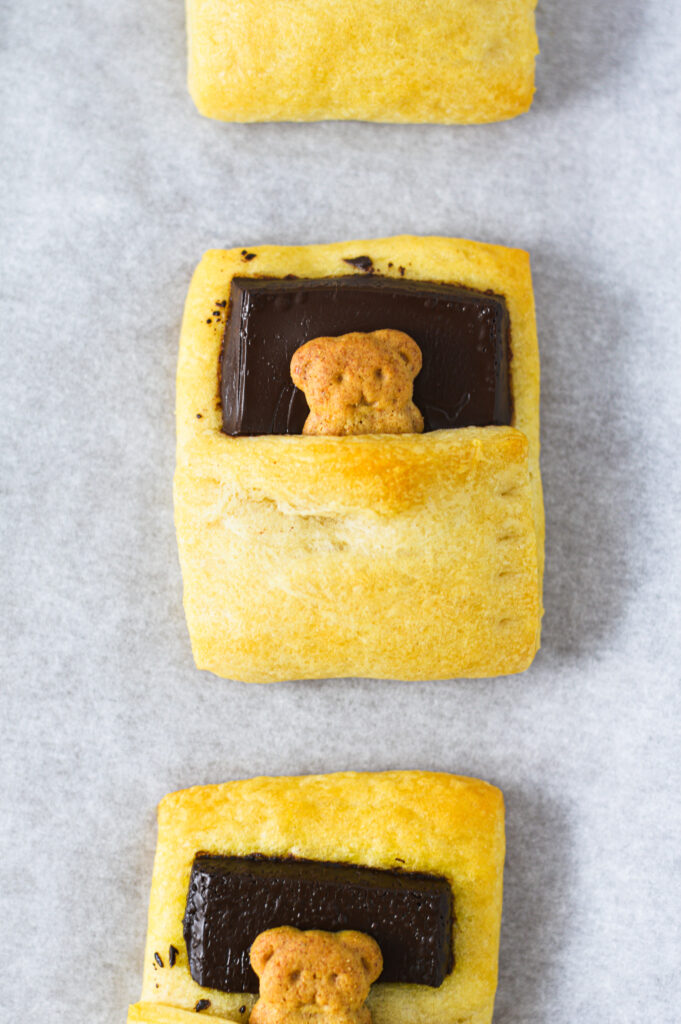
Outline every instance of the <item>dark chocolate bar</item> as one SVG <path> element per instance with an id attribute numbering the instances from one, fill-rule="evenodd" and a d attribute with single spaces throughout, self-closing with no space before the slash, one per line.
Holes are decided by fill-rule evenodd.
<path id="1" fill-rule="evenodd" d="M 257 935 L 270 928 L 287 925 L 304 930 L 316 929 L 325 931 L 358 930 L 373 937 L 379 943 L 385 964 L 380 981 L 414 983 L 438 987 L 453 968 L 452 928 L 453 922 L 453 895 L 445 878 L 423 874 L 375 869 L 353 865 L 292 859 L 244 858 L 198 854 L 192 868 L 184 920 L 184 933 L 191 976 L 201 986 L 231 992 L 258 992 L 258 979 L 250 967 L 249 950 Z"/>
<path id="2" fill-rule="evenodd" d="M 304 394 L 293 385 L 290 376 L 290 359 L 299 346 L 313 338 L 387 329 L 403 330 L 417 342 L 423 354 L 423 367 L 414 384 L 414 402 L 423 414 L 426 431 L 444 428 L 510 424 L 512 414 L 509 378 L 509 319 L 504 297 L 451 285 L 383 277 L 353 275 L 334 278 L 310 279 L 264 279 L 239 277 L 233 278 L 221 360 L 221 394 L 224 432 L 231 435 L 300 434 L 309 411 Z"/>

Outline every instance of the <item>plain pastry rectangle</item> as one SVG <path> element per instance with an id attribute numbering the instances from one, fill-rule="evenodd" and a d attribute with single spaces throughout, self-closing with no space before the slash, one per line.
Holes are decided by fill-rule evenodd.
<path id="1" fill-rule="evenodd" d="M 529 260 L 524 252 L 453 239 L 406 237 L 296 248 L 261 247 L 208 253 L 196 271 L 187 300 L 178 365 L 175 505 L 186 614 L 197 666 L 227 677 L 262 682 L 294 678 L 356 676 L 419 679 L 495 675 L 521 671 L 529 665 L 539 645 L 543 556 L 543 510 L 539 472 L 538 361 Z M 408 279 L 450 282 L 505 296 L 511 324 L 511 389 L 514 409 L 512 426 L 441 430 L 423 434 L 344 437 L 285 436 L 231 437 L 222 433 L 218 367 L 224 329 L 224 318 L 214 315 L 227 306 L 232 276 L 329 277 L 347 274 L 350 258 L 369 255 L 376 273 Z"/>
<path id="2" fill-rule="evenodd" d="M 513 117 L 529 109 L 534 91 L 534 65 L 537 48 L 534 20 L 535 0 L 367 0 L 200 0 L 188 0 L 189 88 L 201 114 L 228 121 L 349 119 L 394 122 L 470 123 L 497 121 Z"/>
<path id="3" fill-rule="evenodd" d="M 219 1020 L 246 1021 L 256 997 L 201 988 L 190 976 L 182 930 L 182 923 L 192 863 L 197 852 L 244 856 L 256 853 L 274 857 L 295 857 L 428 873 L 447 878 L 452 888 L 456 921 L 452 924 L 456 966 L 439 988 L 409 984 L 374 984 L 368 1001 L 374 1024 L 490 1024 L 496 986 L 505 843 L 503 797 L 497 788 L 478 780 L 440 773 L 397 771 L 381 773 L 350 773 L 288 778 L 262 778 L 186 790 L 166 797 L 159 807 L 159 831 L 150 902 L 142 1000 L 130 1009 L 128 1024 L 193 1024 L 210 1013 Z M 171 943 L 179 951 L 174 968 L 169 967 L 166 955 Z M 211 1000 L 207 1013 L 191 1012 L 201 998 Z M 154 954 L 158 952 L 164 965 L 161 969 Z"/>

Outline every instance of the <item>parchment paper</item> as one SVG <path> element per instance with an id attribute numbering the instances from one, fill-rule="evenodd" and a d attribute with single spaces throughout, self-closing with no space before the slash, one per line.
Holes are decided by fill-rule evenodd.
<path id="1" fill-rule="evenodd" d="M 456 128 L 350 124 L 229 126 L 200 119 L 185 90 L 184 19 L 181 0 L 2 0 L 0 4 L 2 118 L 1 483 L 3 497 L 2 800 L 0 919 L 3 923 L 1 1019 L 8 1022 L 119 1024 L 139 994 L 158 798 L 188 784 L 267 774 L 417 766 L 477 775 L 502 786 L 508 803 L 508 852 L 497 1023 L 502 1024 L 672 1024 L 679 1019 L 679 818 L 680 534 L 679 97 L 681 10 L 677 0 L 539 0 L 538 96 L 530 114 L 502 125 Z M 530 672 L 510 679 L 413 685 L 355 680 L 254 687 L 222 681 L 194 670 L 184 621 L 172 516 L 174 370 L 181 311 L 192 268 L 207 247 L 343 240 L 401 232 L 450 234 L 527 248 L 532 253 L 543 369 L 543 469 L 548 519 L 545 644 Z"/>

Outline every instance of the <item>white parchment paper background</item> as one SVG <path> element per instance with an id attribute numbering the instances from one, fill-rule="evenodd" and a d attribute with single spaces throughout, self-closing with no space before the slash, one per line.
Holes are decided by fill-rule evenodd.
<path id="1" fill-rule="evenodd" d="M 501 1024 L 672 1024 L 681 1018 L 678 978 L 680 898 L 679 762 L 681 421 L 679 87 L 681 8 L 677 0 L 539 0 L 538 95 L 531 114 L 506 124 L 468 128 L 370 126 L 363 124 L 232 126 L 204 121 L 194 111 L 184 86 L 184 20 L 181 0 L 0 0 L 2 118 L 1 440 L 3 622 L 2 669 L 1 1019 L 8 1022 L 120 1024 L 139 993 L 157 799 L 173 788 L 252 775 L 415 766 L 479 775 L 503 787 L 508 802 L 508 854 L 497 1021 Z M 174 368 L 182 305 L 192 269 L 206 247 L 341 240 L 401 232 L 451 234 L 528 248 L 532 253 L 543 366 L 543 467 L 548 519 L 545 644 L 530 672 L 514 679 L 413 685 L 352 680 L 256 688 L 218 680 L 194 670 L 183 615 L 172 516 Z"/>

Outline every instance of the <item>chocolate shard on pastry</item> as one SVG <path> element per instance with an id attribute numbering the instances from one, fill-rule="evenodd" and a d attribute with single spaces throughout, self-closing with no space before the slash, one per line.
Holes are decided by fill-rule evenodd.
<path id="1" fill-rule="evenodd" d="M 263 975 L 263 967 L 277 948 L 287 947 L 292 956 L 283 980 L 301 990 L 285 994 L 295 1002 L 311 1000 L 310 983 L 328 995 L 324 972 L 340 973 L 329 965 L 299 962 L 339 941 L 361 949 L 372 985 L 365 1004 L 375 1024 L 491 1023 L 496 983 L 504 858 L 504 802 L 498 789 L 481 781 L 442 773 L 400 771 L 256 779 L 195 788 L 168 795 L 160 805 L 141 1001 L 129 1010 L 129 1024 L 178 1024 L 193 1021 L 195 1012 L 219 1021 L 249 1021 L 257 999 L 258 979 L 250 973 L 249 958 L 260 980 L 260 995 L 265 997 L 253 1019 L 259 1021 L 267 1003 L 283 994 L 282 985 Z M 290 978 L 296 972 L 311 969 L 314 978 Z M 166 952 L 176 950 L 172 966 Z M 267 921 L 285 922 L 269 929 Z M 328 1008 L 326 995 L 317 1006 Z"/>
<path id="2" fill-rule="evenodd" d="M 256 682 L 347 676 L 422 679 L 501 675 L 526 669 L 539 646 L 543 560 L 543 511 L 539 463 L 539 370 L 532 288 L 527 253 L 455 239 L 404 237 L 301 248 L 260 247 L 207 253 L 194 277 L 185 310 L 178 367 L 175 508 L 187 620 L 197 665 L 226 677 Z M 396 373 L 395 338 L 406 341 L 404 372 Z M 290 371 L 311 396 L 313 412 Z M 384 380 L 374 384 L 368 376 L 380 372 Z"/>
<path id="3" fill-rule="evenodd" d="M 201 114 L 228 121 L 244 121 L 348 119 L 393 122 L 476 123 L 508 119 L 526 111 L 532 103 L 537 42 L 534 18 L 535 0 L 371 0 L 267 0 L 188 0 L 189 88 Z"/>
<path id="4" fill-rule="evenodd" d="M 406 982 L 438 987 L 452 968 L 452 891 L 446 879 L 425 874 L 374 869 L 356 865 L 292 859 L 252 858 L 198 855 L 193 864 L 184 919 L 184 935 L 192 978 L 201 986 L 233 992 L 257 992 L 257 978 L 249 963 L 249 948 L 263 930 L 288 925 L 304 930 L 317 929 L 334 932 L 349 929 L 369 934 L 379 943 L 384 959 L 382 982 Z"/>

